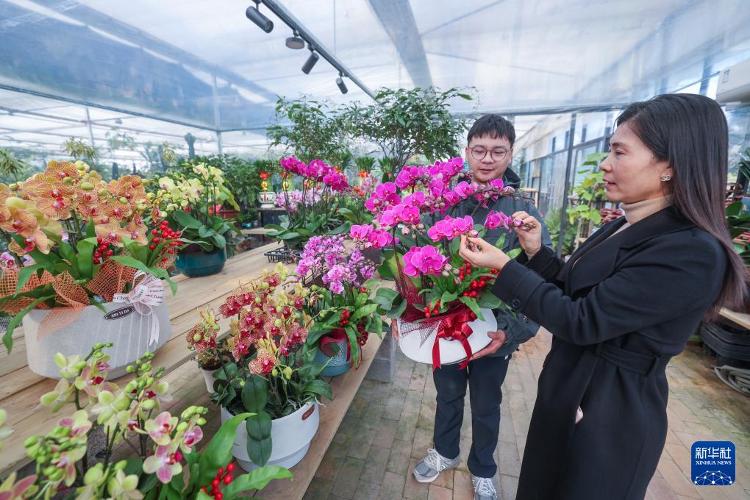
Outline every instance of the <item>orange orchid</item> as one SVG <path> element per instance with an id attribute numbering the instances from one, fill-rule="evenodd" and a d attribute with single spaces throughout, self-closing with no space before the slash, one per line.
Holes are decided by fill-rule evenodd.
<path id="1" fill-rule="evenodd" d="M 30 237 L 38 227 L 38 222 L 36 217 L 29 211 L 23 208 L 12 207 L 8 208 L 9 216 L 7 220 L 0 225 L 3 229 L 9 232 L 16 233 L 24 237 Z"/>
<path id="2" fill-rule="evenodd" d="M 142 222 L 139 222 L 134 219 L 125 228 L 128 233 L 128 237 L 132 240 L 140 244 L 144 245 L 148 243 L 147 232 L 147 227 Z"/>
<path id="3" fill-rule="evenodd" d="M 146 194 L 142 179 L 138 176 L 128 175 L 112 181 L 108 184 L 107 189 L 113 196 L 116 199 L 124 198 L 130 203 L 134 205 L 138 203 L 146 200 Z"/>
<path id="4" fill-rule="evenodd" d="M 73 206 L 73 196 L 75 191 L 72 185 L 66 185 L 55 180 L 55 176 L 44 173 L 35 175 L 24 183 L 19 194 L 32 201 L 37 208 L 45 215 L 50 218 L 57 220 L 63 220 L 71 217 L 71 210 Z"/>
<path id="5" fill-rule="evenodd" d="M 97 224 L 95 228 L 96 236 L 111 239 L 116 246 L 122 246 L 122 237 L 129 237 L 130 233 L 126 228 L 122 227 L 120 223 L 116 221 L 111 221 L 105 224 Z"/>
<path id="6" fill-rule="evenodd" d="M 26 244 L 23 248 L 17 244 L 15 240 L 10 243 L 9 250 L 20 255 L 22 255 L 35 249 L 38 249 L 45 254 L 49 253 L 50 247 L 50 242 L 48 237 L 42 230 L 36 216 L 30 211 L 22 208 L 10 207 L 10 217 L 7 221 L 0 224 L 1 228 L 9 232 L 17 234 L 25 238 Z"/>
<path id="7" fill-rule="evenodd" d="M 0 224 L 10 219 L 11 214 L 9 209 L 6 205 L 6 201 L 12 194 L 9 187 L 4 184 L 0 184 Z"/>
<path id="8" fill-rule="evenodd" d="M 106 203 L 102 204 L 101 208 L 104 216 L 105 215 L 115 220 L 122 221 L 127 219 L 133 215 L 133 207 L 123 198 L 111 199 Z"/>
<path id="9" fill-rule="evenodd" d="M 67 178 L 74 180 L 78 180 L 80 177 L 80 171 L 74 163 L 53 161 L 48 162 L 47 169 L 44 174 L 51 177 L 58 182 L 63 181 Z"/>
<path id="10" fill-rule="evenodd" d="M 74 198 L 75 202 L 75 210 L 84 220 L 95 219 L 102 213 L 101 202 L 96 190 L 86 190 L 80 189 L 76 191 Z"/>

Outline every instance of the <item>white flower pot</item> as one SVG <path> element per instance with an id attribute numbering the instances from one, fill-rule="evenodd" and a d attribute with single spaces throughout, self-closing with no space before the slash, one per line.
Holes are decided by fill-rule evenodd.
<path id="1" fill-rule="evenodd" d="M 210 394 L 214 394 L 213 384 L 215 380 L 215 373 L 220 369 L 210 370 L 200 368 L 204 378 L 206 385 L 207 390 Z"/>
<path id="2" fill-rule="evenodd" d="M 431 364 L 433 363 L 432 353 L 439 326 L 437 322 L 429 321 L 406 322 L 398 319 L 399 335 L 399 347 L 405 356 L 417 362 Z M 486 334 L 497 330 L 497 321 L 491 309 L 480 308 L 483 319 L 477 319 L 469 323 L 472 333 L 467 340 L 473 354 L 478 352 L 489 344 L 492 339 Z M 442 364 L 454 364 L 465 360 L 467 356 L 463 345 L 458 341 L 440 338 L 439 342 L 440 360 Z M 423 322 L 426 326 L 421 326 Z"/>
<path id="3" fill-rule="evenodd" d="M 267 465 L 276 465 L 289 468 L 300 462 L 305 456 L 318 429 L 320 419 L 318 403 L 307 403 L 295 412 L 287 416 L 272 420 L 271 436 L 272 440 L 272 451 Z M 247 453 L 247 435 L 245 425 L 240 425 L 237 429 L 237 434 L 232 449 L 233 456 L 237 459 L 243 470 L 250 471 L 257 467 L 250 459 Z M 222 424 L 233 416 L 222 406 L 221 413 Z"/>
<path id="4" fill-rule="evenodd" d="M 79 355 L 83 358 L 88 355 L 94 344 L 101 342 L 112 342 L 113 346 L 105 351 L 110 355 L 109 363 L 111 368 L 109 378 L 113 379 L 125 374 L 127 366 L 148 351 L 155 352 L 171 338 L 171 327 L 168 309 L 166 303 L 154 306 L 150 315 L 143 315 L 137 312 L 131 304 L 110 302 L 103 304 L 107 314 L 95 306 L 87 306 L 75 311 L 67 308 L 37 309 L 30 311 L 23 319 L 28 365 L 33 372 L 48 378 L 59 379 L 59 368 L 54 362 L 54 355 L 59 352 L 66 356 Z M 151 330 L 156 320 L 156 338 L 151 339 Z"/>
<path id="5" fill-rule="evenodd" d="M 269 191 L 264 191 L 259 193 L 259 200 L 261 204 L 260 208 L 266 209 L 273 208 L 277 195 L 275 192 Z"/>

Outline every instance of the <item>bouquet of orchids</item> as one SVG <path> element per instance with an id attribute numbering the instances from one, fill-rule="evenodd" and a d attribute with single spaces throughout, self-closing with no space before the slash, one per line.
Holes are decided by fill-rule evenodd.
<path id="1" fill-rule="evenodd" d="M 327 233 L 341 223 L 336 219 L 340 201 L 338 194 L 350 190 L 346 176 L 339 170 L 318 159 L 314 160 L 307 164 L 293 156 L 280 159 L 280 163 L 283 170 L 283 176 L 296 175 L 302 178 L 301 190 L 290 191 L 285 188 L 281 195 L 277 197 L 277 206 L 287 208 L 287 214 L 280 225 L 267 225 L 272 231 L 269 236 L 282 240 L 292 249 L 300 249 L 311 236 Z M 284 186 L 289 185 L 285 181 Z"/>
<path id="2" fill-rule="evenodd" d="M 165 176 L 158 179 L 158 184 L 146 195 L 155 207 L 154 213 L 159 217 L 167 219 L 172 227 L 179 227 L 183 242 L 208 252 L 225 248 L 227 236 L 234 230 L 232 225 L 217 214 L 217 208 L 226 203 L 239 211 L 239 206 L 226 184 L 222 170 L 204 163 L 191 163 L 187 162 Z"/>
<path id="3" fill-rule="evenodd" d="M 162 379 L 165 370 L 152 367 L 153 354 L 148 353 L 127 369 L 134 377 L 122 388 L 108 381 L 109 356 L 103 351 L 112 344 L 97 344 L 87 357 L 56 355 L 61 378 L 54 390 L 41 397 L 41 404 L 56 412 L 68 406 L 75 405 L 75 411 L 63 417 L 48 434 L 28 437 L 24 443 L 27 455 L 34 461 L 34 474 L 17 480 L 14 472 L 0 486 L 0 499 L 27 498 L 41 499 L 62 498 L 95 499 L 101 498 L 146 499 L 168 498 L 233 499 L 250 489 L 262 489 L 271 479 L 292 477 L 289 471 L 280 467 L 270 466 L 242 475 L 236 473 L 231 454 L 231 446 L 238 426 L 249 414 L 242 414 L 225 423 L 202 451 L 197 451 L 197 444 L 203 440 L 207 408 L 191 405 L 177 415 L 160 407 L 169 387 Z M 135 456 L 117 461 L 113 459 L 115 449 L 127 447 Z M 0 444 L 11 435 L 12 430 L 0 424 Z M 0 420 L 5 420 L 7 414 L 0 409 Z M 103 439 L 88 439 L 98 434 Z"/>
<path id="4" fill-rule="evenodd" d="M 375 269 L 374 262 L 366 258 L 358 248 L 350 249 L 345 248 L 343 236 L 317 236 L 310 239 L 303 250 L 296 272 L 299 276 L 307 277 L 315 283 L 310 288 L 310 293 L 304 310 L 313 318 L 313 325 L 307 336 L 307 345 L 320 348 L 323 353 L 330 357 L 336 354 L 331 348 L 337 343 L 346 342 L 347 346 L 346 360 L 357 367 L 361 360 L 361 348 L 367 341 L 369 332 L 382 335 L 382 316 L 378 313 L 379 305 L 372 299 L 370 290 Z"/>
<path id="5" fill-rule="evenodd" d="M 83 162 L 74 163 L 51 161 L 44 172 L 38 173 L 24 182 L 8 186 L 0 183 L 0 235 L 14 260 L 5 262 L 0 273 L 0 310 L 13 316 L 3 339 L 8 350 L 12 349 L 12 335 L 15 328 L 29 311 L 36 308 L 80 308 L 112 301 L 115 294 L 128 292 L 134 285 L 135 276 L 138 271 L 168 280 L 174 293 L 174 286 L 165 270 L 172 262 L 179 235 L 168 228 L 166 222 L 155 219 L 149 228 L 144 220 L 150 209 L 143 183 L 138 176 L 125 176 L 107 183 Z"/>
<path id="6" fill-rule="evenodd" d="M 393 181 L 379 184 L 364 206 L 375 216 L 372 224 L 351 226 L 350 235 L 361 247 L 384 248 L 384 261 L 379 270 L 381 277 L 396 279 L 396 290 L 382 288 L 377 291 L 376 300 L 391 317 L 410 322 L 422 321 L 438 325 L 436 338 L 458 340 L 466 345 L 467 363 L 471 353 L 464 341 L 472 332 L 465 324 L 482 317 L 481 308 L 497 309 L 502 303 L 488 288 L 496 273 L 486 269 L 475 268 L 464 262 L 458 253 L 461 235 L 483 236 L 488 229 L 503 228 L 507 230 L 522 223 L 500 212 L 490 211 L 483 224 L 474 224 L 472 216 L 452 217 L 454 207 L 471 196 L 478 201 L 477 207 L 488 204 L 502 196 L 514 196 L 514 189 L 505 186 L 500 178 L 486 185 L 473 184 L 469 175 L 463 172 L 463 159 L 454 158 L 446 162 L 439 161 L 430 166 L 405 166 Z M 440 365 L 439 352 L 433 355 L 434 365 Z M 504 243 L 504 234 L 497 242 L 498 247 Z"/>
<path id="7" fill-rule="evenodd" d="M 314 353 L 302 349 L 308 333 L 308 320 L 303 312 L 308 291 L 294 275 L 290 275 L 285 267 L 280 264 L 274 270 L 241 287 L 231 294 L 219 308 L 220 315 L 230 320 L 230 331 L 226 344 L 233 360 L 223 365 L 215 374 L 213 400 L 234 415 L 247 411 L 256 414 L 257 418 L 248 424 L 247 454 L 256 465 L 266 464 L 271 454 L 271 420 L 291 414 L 305 405 L 322 397 L 332 398 L 330 385 L 319 377 L 322 367 L 313 364 Z"/>

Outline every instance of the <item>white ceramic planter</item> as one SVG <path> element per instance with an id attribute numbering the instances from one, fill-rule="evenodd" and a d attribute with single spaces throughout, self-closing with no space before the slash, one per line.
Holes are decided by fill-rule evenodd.
<path id="1" fill-rule="evenodd" d="M 213 385 L 215 380 L 215 374 L 219 369 L 213 370 L 209 370 L 200 368 L 204 378 L 206 385 L 207 390 L 210 394 L 214 393 Z"/>
<path id="2" fill-rule="evenodd" d="M 398 319 L 399 333 L 399 346 L 404 355 L 413 360 L 422 363 L 433 364 L 432 353 L 439 325 L 437 322 L 428 323 L 428 327 L 419 327 L 420 322 L 408 323 Z M 473 353 L 476 353 L 491 343 L 491 338 L 486 334 L 497 330 L 497 321 L 491 309 L 481 308 L 483 320 L 477 319 L 469 323 L 473 333 L 467 339 Z M 452 364 L 462 362 L 467 356 L 461 342 L 440 338 L 439 342 L 440 358 L 441 364 Z"/>
<path id="3" fill-rule="evenodd" d="M 264 191 L 259 193 L 259 200 L 261 204 L 260 208 L 266 209 L 273 208 L 277 195 L 275 192 L 269 191 Z"/>
<path id="4" fill-rule="evenodd" d="M 127 366 L 148 351 L 155 352 L 168 341 L 171 335 L 171 325 L 166 302 L 154 307 L 151 315 L 141 315 L 129 303 L 103 303 L 106 313 L 94 306 L 88 306 L 75 312 L 67 310 L 51 309 L 47 310 L 39 309 L 30 311 L 23 319 L 23 324 L 29 368 L 34 372 L 45 377 L 59 379 L 59 368 L 54 362 L 54 355 L 59 352 L 66 356 L 78 354 L 84 357 L 89 353 L 93 345 L 99 342 L 110 342 L 114 345 L 106 351 L 110 354 L 110 378 L 114 379 L 124 374 Z M 149 345 L 153 321 L 158 321 L 158 337 Z"/>
<path id="5" fill-rule="evenodd" d="M 281 418 L 272 420 L 272 451 L 267 465 L 276 465 L 289 468 L 299 463 L 308 451 L 310 444 L 318 429 L 320 420 L 319 407 L 317 403 L 308 403 L 293 413 Z M 247 453 L 247 435 L 245 425 L 240 425 L 237 429 L 236 438 L 232 448 L 233 455 L 244 470 L 249 471 L 257 467 L 250 459 Z M 221 411 L 222 424 L 233 416 L 222 406 Z"/>

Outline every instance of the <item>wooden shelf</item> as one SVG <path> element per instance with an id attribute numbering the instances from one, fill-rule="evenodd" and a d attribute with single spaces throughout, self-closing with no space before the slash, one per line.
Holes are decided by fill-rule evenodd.
<path id="1" fill-rule="evenodd" d="M 158 351 L 153 366 L 164 367 L 167 373 L 163 379 L 169 383 L 171 399 L 163 403 L 162 408 L 177 414 L 189 405 L 202 405 L 210 408 L 204 445 L 220 425 L 220 415 L 217 407 L 211 403 L 201 376 L 184 339 L 184 334 L 195 324 L 199 310 L 208 307 L 218 308 L 228 294 L 240 284 L 258 276 L 265 269 L 272 268 L 263 253 L 278 246 L 274 243 L 237 255 L 228 261 L 221 274 L 200 278 L 175 277 L 179 284 L 177 296 L 167 298 L 173 330 L 172 338 Z M 39 405 L 40 396 L 54 388 L 56 381 L 38 376 L 28 369 L 23 335 L 20 329 L 14 334 L 15 344 L 11 355 L 0 355 L 0 407 L 8 411 L 8 423 L 14 430 L 0 455 L 0 477 L 30 461 L 24 454 L 23 442 L 28 436 L 47 433 L 61 417 L 73 412 L 69 407 L 55 414 Z M 256 493 L 257 498 L 302 499 L 375 357 L 382 340 L 376 335 L 370 335 L 367 344 L 362 348 L 363 360 L 360 366 L 330 380 L 335 398 L 331 401 L 324 401 L 320 409 L 320 427 L 305 458 L 292 469 L 293 480 L 273 481 L 264 491 Z M 120 386 L 128 380 L 128 375 L 114 381 Z M 226 321 L 222 326 L 229 327 Z"/>
<path id="2" fill-rule="evenodd" d="M 271 499 L 298 500 L 302 499 L 338 429 L 361 384 L 383 340 L 376 335 L 371 334 L 366 345 L 362 348 L 363 360 L 358 369 L 351 369 L 346 373 L 330 380 L 333 392 L 333 400 L 324 402 L 320 409 L 320 426 L 307 453 L 301 462 L 290 469 L 293 475 L 292 480 L 279 480 L 271 482 L 265 489 L 255 494 L 255 498 Z"/>
<path id="3" fill-rule="evenodd" d="M 720 315 L 726 319 L 727 319 L 746 329 L 750 329 L 750 314 L 742 313 L 730 310 L 726 308 L 722 308 L 720 311 Z"/>
<path id="4" fill-rule="evenodd" d="M 170 339 L 158 352 L 154 361 L 154 366 L 164 367 L 168 375 L 167 380 L 171 382 L 176 405 L 182 397 L 183 384 L 196 380 L 203 384 L 202 376 L 198 376 L 197 367 L 194 363 L 186 363 L 192 356 L 183 335 L 197 322 L 199 310 L 208 307 L 217 308 L 237 286 L 256 277 L 265 269 L 270 269 L 276 264 L 269 264 L 263 253 L 278 246 L 271 244 L 242 253 L 228 260 L 222 272 L 216 275 L 198 278 L 177 277 L 178 285 L 177 295 L 167 297 L 173 331 Z M 8 412 L 8 425 L 15 430 L 5 443 L 0 459 L 0 476 L 4 476 L 10 471 L 27 462 L 23 442 L 28 436 L 47 433 L 66 412 L 52 413 L 39 405 L 40 396 L 54 389 L 57 381 L 34 374 L 27 366 L 24 338 L 19 329 L 11 355 L 4 351 L 0 357 L 0 407 Z M 127 382 L 127 377 L 114 380 L 119 386 Z M 223 327 L 228 330 L 228 321 L 224 321 Z"/>

